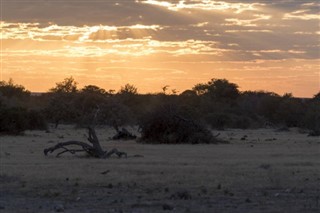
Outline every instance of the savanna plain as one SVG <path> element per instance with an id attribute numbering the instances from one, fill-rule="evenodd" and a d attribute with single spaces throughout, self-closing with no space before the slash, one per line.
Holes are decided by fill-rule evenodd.
<path id="1" fill-rule="evenodd" d="M 214 130 L 213 134 L 220 133 L 220 138 L 230 142 L 228 144 L 174 145 L 154 145 L 138 143 L 134 140 L 114 141 L 109 138 L 116 132 L 108 127 L 100 127 L 96 129 L 102 147 L 106 150 L 116 148 L 127 153 L 127 158 L 112 157 L 107 159 L 88 158 L 84 153 L 74 155 L 67 153 L 57 158 L 54 154 L 44 155 L 43 150 L 60 142 L 71 140 L 87 141 L 87 130 L 67 125 L 61 125 L 56 129 L 52 128 L 48 131 L 27 131 L 22 136 L 0 136 L 1 149 L 0 202 L 0 212 L 128 212 L 132 213 L 155 212 L 290 212 L 320 212 L 320 137 L 308 137 L 306 133 L 294 128 L 284 131 L 273 129 L 242 130 L 238 129 Z M 137 128 L 133 127 L 129 129 L 138 135 Z"/>

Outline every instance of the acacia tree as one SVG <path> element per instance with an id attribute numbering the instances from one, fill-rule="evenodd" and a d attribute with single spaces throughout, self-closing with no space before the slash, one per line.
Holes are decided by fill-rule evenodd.
<path id="1" fill-rule="evenodd" d="M 115 96 L 113 100 L 115 103 L 125 106 L 122 108 L 126 108 L 128 109 L 134 113 L 138 113 L 139 110 L 137 108 L 139 105 L 139 97 L 138 90 L 134 85 L 130 84 L 126 84 L 125 86 L 122 86 L 118 93 Z"/>
<path id="2" fill-rule="evenodd" d="M 126 95 L 136 95 L 138 94 L 138 90 L 135 86 L 130 84 L 126 84 L 125 86 L 121 87 L 120 92 L 119 90 L 119 94 Z"/>
<path id="3" fill-rule="evenodd" d="M 238 89 L 238 85 L 229 82 L 228 80 L 224 79 L 211 79 L 208 83 L 204 84 L 198 84 L 193 87 L 193 90 L 199 95 L 206 95 L 214 99 L 233 99 L 237 98 L 240 94 L 239 90 Z"/>
<path id="4" fill-rule="evenodd" d="M 316 101 L 320 102 L 320 92 L 317 93 L 313 96 L 312 101 L 316 102 Z"/>
<path id="5" fill-rule="evenodd" d="M 70 77 L 66 78 L 61 82 L 56 83 L 56 86 L 50 89 L 49 91 L 53 93 L 74 93 L 78 91 L 77 87 L 78 81 L 77 83 L 71 75 Z"/>
<path id="6" fill-rule="evenodd" d="M 72 76 L 68 78 L 66 78 L 61 82 L 56 83 L 56 86 L 50 89 L 49 92 L 50 99 L 47 106 L 45 110 L 48 118 L 52 120 L 55 124 L 56 129 L 57 128 L 61 121 L 72 121 L 76 118 L 77 112 L 76 107 L 74 107 L 74 101 L 78 91 L 77 87 L 77 83 Z"/>
<path id="7" fill-rule="evenodd" d="M 105 89 L 99 87 L 94 85 L 85 85 L 87 86 L 83 86 L 85 87 L 81 89 L 82 94 L 83 93 L 90 94 L 105 95 L 108 94 Z"/>
<path id="8" fill-rule="evenodd" d="M 78 114 L 81 116 L 78 116 L 77 120 L 78 124 L 82 125 L 86 125 L 92 123 L 92 118 L 95 113 L 99 108 L 99 117 L 96 118 L 95 122 L 97 122 L 97 124 L 101 123 L 101 112 L 103 107 L 102 106 L 107 102 L 107 98 L 111 95 L 108 93 L 103 89 L 97 86 L 92 85 L 88 85 L 86 86 L 80 90 L 75 99 L 74 104 L 77 108 Z"/>

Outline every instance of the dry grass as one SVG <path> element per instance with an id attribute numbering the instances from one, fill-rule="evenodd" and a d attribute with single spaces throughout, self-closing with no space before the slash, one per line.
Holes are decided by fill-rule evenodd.
<path id="1" fill-rule="evenodd" d="M 113 130 L 104 128 L 96 130 L 102 145 L 105 149 L 117 148 L 128 153 L 128 159 L 113 158 L 104 160 L 87 158 L 83 156 L 75 156 L 67 155 L 57 158 L 53 156 L 45 157 L 42 150 L 56 143 L 73 139 L 86 141 L 86 129 L 74 129 L 69 126 L 64 126 L 49 133 L 38 131 L 27 132 L 24 136 L 0 136 L 1 145 L 0 204 L 1 212 L 53 212 L 57 211 L 78 212 L 206 212 L 318 212 L 320 205 L 319 195 L 320 177 L 319 167 L 320 146 L 319 137 L 308 137 L 294 129 L 289 132 L 277 132 L 271 129 L 253 130 L 229 130 L 221 132 L 221 138 L 229 140 L 232 144 L 208 145 L 154 145 L 138 144 L 133 141 L 112 141 L 108 139 L 114 134 Z"/>

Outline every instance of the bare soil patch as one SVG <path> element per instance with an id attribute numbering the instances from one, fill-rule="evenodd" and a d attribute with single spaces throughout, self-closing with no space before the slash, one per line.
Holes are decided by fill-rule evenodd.
<path id="1" fill-rule="evenodd" d="M 93 159 L 80 155 L 45 156 L 42 150 L 56 143 L 71 140 L 86 141 L 86 129 L 75 129 L 70 126 L 63 126 L 48 133 L 41 131 L 30 131 L 21 136 L 0 136 L 1 149 L 0 154 L 1 165 L 0 182 L 0 212 L 7 212 L 159 212 L 295 212 L 318 212 L 320 207 L 320 137 L 308 137 L 294 129 L 285 132 L 281 132 L 270 129 L 248 130 L 231 130 L 221 131 L 220 138 L 230 141 L 230 144 L 213 145 L 209 144 L 193 145 L 155 145 L 139 144 L 134 141 L 114 141 L 110 139 L 115 133 L 112 129 L 104 128 L 96 129 L 101 144 L 106 151 L 115 147 L 128 153 L 128 158 Z"/>

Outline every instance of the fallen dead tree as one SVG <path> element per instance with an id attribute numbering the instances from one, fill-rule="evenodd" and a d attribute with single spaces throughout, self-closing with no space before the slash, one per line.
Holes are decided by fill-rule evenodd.
<path id="1" fill-rule="evenodd" d="M 55 156 L 57 157 L 65 153 L 68 153 L 75 154 L 79 152 L 86 152 L 89 156 L 97 158 L 101 158 L 103 159 L 108 158 L 112 155 L 114 154 L 118 156 L 119 157 L 123 157 L 121 156 L 127 157 L 127 153 L 116 150 L 118 149 L 113 149 L 109 151 L 104 151 L 101 146 L 95 131 L 94 128 L 90 127 L 88 128 L 89 132 L 89 135 L 88 140 L 90 144 L 84 142 L 78 141 L 71 141 L 63 142 L 59 143 L 54 146 L 44 149 L 44 153 L 47 157 L 48 153 L 52 153 L 55 151 L 61 151 Z"/>

